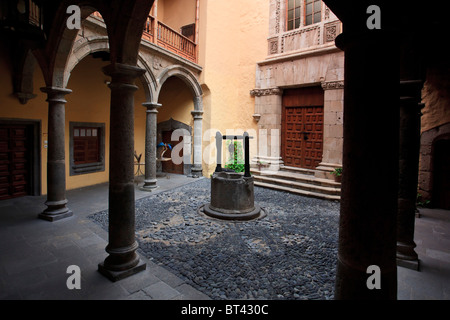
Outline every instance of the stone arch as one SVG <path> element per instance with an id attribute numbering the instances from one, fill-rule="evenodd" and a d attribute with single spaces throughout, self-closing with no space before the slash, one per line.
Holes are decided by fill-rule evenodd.
<path id="1" fill-rule="evenodd" d="M 75 42 L 68 62 L 64 74 L 64 87 L 67 86 L 71 73 L 78 63 L 90 54 L 103 51 L 109 52 L 110 47 L 108 37 L 106 36 L 98 36 L 94 37 L 90 37 L 82 38 Z M 141 53 L 139 53 L 137 65 L 139 67 L 146 70 L 146 73 L 140 77 L 145 93 L 146 101 L 153 101 L 156 89 L 156 79 Z"/>
<path id="2" fill-rule="evenodd" d="M 156 84 L 157 84 L 156 79 L 150 68 L 150 67 L 143 56 L 142 53 L 139 53 L 137 64 L 137 66 L 141 68 L 146 70 L 146 71 L 140 78 L 143 84 L 144 84 L 144 89 L 146 98 L 147 99 L 145 100 L 150 102 L 155 100 L 156 94 L 156 89 L 157 91 Z"/>
<path id="3" fill-rule="evenodd" d="M 68 81 L 68 76 L 66 73 L 69 60 L 71 58 L 73 46 L 78 33 L 77 29 L 72 30 L 62 25 L 60 29 L 64 30 L 61 35 L 55 34 L 55 37 L 61 37 L 58 39 L 54 39 L 51 42 L 55 43 L 56 49 L 53 63 L 50 67 L 49 74 L 51 75 L 51 79 L 46 80 L 52 82 L 47 84 L 54 87 L 66 88 L 65 87 Z M 98 10 L 91 5 L 81 6 L 81 20 L 83 21 L 91 14 Z M 58 10 L 61 10 L 60 15 L 65 16 L 65 7 L 63 3 Z M 65 23 L 63 20 L 61 23 Z"/>
<path id="4" fill-rule="evenodd" d="M 193 96 L 194 102 L 194 107 L 195 111 L 203 111 L 202 98 L 203 92 L 201 86 L 196 78 L 190 71 L 183 67 L 179 65 L 175 65 L 167 67 L 158 77 L 157 82 L 158 88 L 156 98 L 158 98 L 160 94 L 163 85 L 167 79 L 173 76 L 177 77 L 183 81 L 188 87 L 191 91 Z"/>

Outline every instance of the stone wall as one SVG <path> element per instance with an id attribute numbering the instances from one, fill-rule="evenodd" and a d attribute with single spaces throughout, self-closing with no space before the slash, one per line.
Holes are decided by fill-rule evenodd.
<path id="1" fill-rule="evenodd" d="M 432 67 L 427 70 L 427 75 L 422 92 L 422 102 L 426 106 L 422 109 L 421 126 L 421 138 L 418 187 L 418 192 L 422 197 L 422 201 L 431 200 L 433 190 L 433 168 L 434 144 L 436 140 L 446 136 L 450 136 L 450 88 L 449 67 L 445 68 L 436 68 Z"/>
<path id="2" fill-rule="evenodd" d="M 295 57 L 291 55 L 287 58 L 282 57 L 266 59 L 258 64 L 256 74 L 256 88 L 250 92 L 255 98 L 255 118 L 258 122 L 259 136 L 267 142 L 267 154 L 259 154 L 261 160 L 268 161 L 276 166 L 282 164 L 280 156 L 281 137 L 273 136 L 281 133 L 282 94 L 284 88 L 290 88 L 321 85 L 324 91 L 324 139 L 322 163 L 317 169 L 325 171 L 322 177 L 332 177 L 328 174 L 342 163 L 343 129 L 343 90 L 344 68 L 344 54 L 332 44 L 326 47 L 306 52 L 298 52 Z M 279 150 L 274 150 L 275 146 Z"/>

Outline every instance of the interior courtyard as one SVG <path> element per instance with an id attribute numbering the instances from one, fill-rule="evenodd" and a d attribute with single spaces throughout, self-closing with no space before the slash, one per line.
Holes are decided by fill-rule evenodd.
<path id="1" fill-rule="evenodd" d="M 450 300 L 450 127 L 449 64 L 443 45 L 445 14 L 414 6 L 374 0 L 381 12 L 381 18 L 368 11 L 371 1 L 262 0 L 230 1 L 191 0 L 73 1 L 14 0 L 0 3 L 0 298 L 4 300 L 209 300 Z M 244 153 L 249 166 L 252 196 L 264 214 L 252 221 L 222 221 L 206 215 L 201 206 L 212 201 L 214 177 L 232 163 L 244 173 Z M 69 266 L 80 267 L 79 288 L 71 288 Z M 380 271 L 374 288 L 369 285 L 369 267 L 376 265 Z M 70 18 L 79 19 L 79 27 L 69 28 Z M 234 203 L 238 197 L 230 192 L 225 202 Z M 249 149 L 244 149 L 245 133 L 249 133 Z M 218 133 L 226 137 L 218 149 Z M 66 11 L 73 4 L 79 11 Z M 417 27 L 419 17 L 426 22 Z"/>

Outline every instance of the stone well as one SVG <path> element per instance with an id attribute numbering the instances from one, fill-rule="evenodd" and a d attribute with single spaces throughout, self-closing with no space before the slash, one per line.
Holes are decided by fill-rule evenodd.
<path id="1" fill-rule="evenodd" d="M 249 139 L 251 138 L 246 131 L 243 136 L 222 136 L 218 131 L 216 135 L 217 153 L 217 167 L 211 178 L 211 203 L 203 205 L 203 212 L 207 215 L 215 218 L 227 220 L 249 220 L 262 217 L 263 211 L 260 206 L 254 203 L 254 178 L 250 175 L 249 154 Z M 245 172 L 243 173 L 224 171 L 221 166 L 221 158 L 222 140 L 231 139 L 233 140 L 240 139 L 244 140 L 245 154 Z"/>
<path id="2" fill-rule="evenodd" d="M 260 206 L 254 203 L 254 177 L 245 177 L 243 174 L 231 172 L 216 172 L 212 175 L 211 182 L 211 203 L 204 205 L 203 210 L 206 215 L 213 217 L 228 220 L 249 220 L 259 218 L 261 215 L 261 210 Z"/>

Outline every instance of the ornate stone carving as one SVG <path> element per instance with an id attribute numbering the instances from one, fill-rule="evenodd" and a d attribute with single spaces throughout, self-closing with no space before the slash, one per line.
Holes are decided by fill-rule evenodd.
<path id="1" fill-rule="evenodd" d="M 252 96 L 261 97 L 259 96 L 276 95 L 282 95 L 283 92 L 282 89 L 276 88 L 269 88 L 265 89 L 254 89 L 250 91 L 250 95 Z"/>
<path id="2" fill-rule="evenodd" d="M 277 54 L 278 52 L 278 37 L 274 38 L 272 38 L 268 40 L 269 46 L 269 54 Z"/>
<path id="3" fill-rule="evenodd" d="M 291 32 L 283 34 L 281 38 L 281 53 L 284 53 L 285 51 L 289 51 L 301 49 L 302 48 L 298 46 L 306 40 L 308 46 L 316 45 L 320 45 L 320 26 L 309 27 L 305 28 L 297 29 Z M 305 40 L 300 40 L 299 41 L 300 37 L 305 37 Z"/>
<path id="4" fill-rule="evenodd" d="M 331 81 L 325 82 L 325 81 L 321 83 L 323 90 L 344 89 L 344 82 L 343 80 L 339 80 L 337 81 Z"/>
<path id="5" fill-rule="evenodd" d="M 326 20 L 330 18 L 330 10 L 326 5 L 325 8 L 324 19 Z"/>
<path id="6" fill-rule="evenodd" d="M 156 56 L 153 57 L 153 62 L 152 66 L 154 70 L 158 70 L 162 68 L 163 67 L 162 62 L 160 57 Z"/>
<path id="7" fill-rule="evenodd" d="M 277 0 L 276 5 L 276 19 L 275 32 L 278 34 L 280 31 L 280 23 L 281 5 L 281 1 L 279 0 Z"/>
<path id="8" fill-rule="evenodd" d="M 325 24 L 325 37 L 324 41 L 326 42 L 330 42 L 334 41 L 338 34 L 339 36 L 340 32 L 340 22 L 333 22 L 331 23 Z"/>

